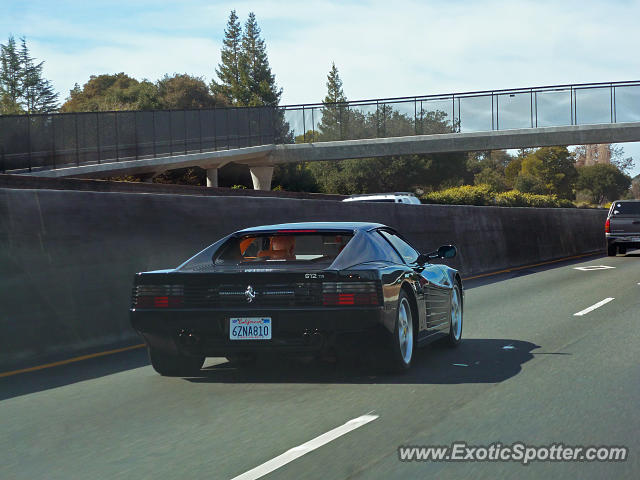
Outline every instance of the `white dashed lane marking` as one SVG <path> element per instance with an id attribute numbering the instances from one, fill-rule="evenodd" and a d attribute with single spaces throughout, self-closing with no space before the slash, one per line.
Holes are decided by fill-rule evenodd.
<path id="1" fill-rule="evenodd" d="M 615 269 L 616 267 L 604 265 L 594 265 L 594 266 L 574 267 L 574 269 L 582 271 L 593 271 L 611 269 Z"/>
<path id="2" fill-rule="evenodd" d="M 609 297 L 585 309 L 574 314 L 574 316 L 582 316 L 589 313 L 594 310 L 610 302 L 615 299 L 613 297 Z"/>
<path id="3" fill-rule="evenodd" d="M 305 443 L 293 448 L 274 458 L 240 475 L 233 478 L 232 480 L 254 480 L 259 478 L 324 445 L 378 418 L 378 415 L 371 414 L 367 414 L 348 421 L 344 424 L 317 437 Z"/>

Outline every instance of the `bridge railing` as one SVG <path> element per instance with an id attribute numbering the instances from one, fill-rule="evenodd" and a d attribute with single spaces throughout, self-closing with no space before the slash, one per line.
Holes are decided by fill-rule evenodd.
<path id="1" fill-rule="evenodd" d="M 565 85 L 407 97 L 355 101 L 331 104 L 310 104 L 282 107 L 293 138 L 298 142 L 311 142 L 441 133 L 488 131 L 530 128 L 640 121 L 640 81 L 606 83 Z"/>
<path id="2" fill-rule="evenodd" d="M 179 155 L 278 143 L 300 143 L 462 132 L 506 130 L 511 129 L 640 121 L 640 81 L 547 86 L 541 87 L 364 100 L 327 104 L 322 103 L 273 107 L 238 107 L 195 110 L 125 111 L 0 116 L 0 172 L 18 173 L 72 166 Z"/>
<path id="3" fill-rule="evenodd" d="M 274 126 L 277 110 L 270 107 L 252 108 L 221 108 L 193 110 L 87 112 L 35 115 L 14 115 L 0 116 L 0 172 L 17 173 L 84 165 L 162 157 L 270 144 L 276 141 Z"/>

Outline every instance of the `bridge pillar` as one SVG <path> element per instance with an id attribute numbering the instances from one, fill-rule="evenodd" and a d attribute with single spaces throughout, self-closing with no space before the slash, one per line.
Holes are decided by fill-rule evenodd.
<path id="1" fill-rule="evenodd" d="M 210 168 L 206 169 L 206 179 L 207 179 L 206 183 L 207 187 L 218 187 L 218 168 Z"/>
<path id="2" fill-rule="evenodd" d="M 250 171 L 254 188 L 256 190 L 271 190 L 271 185 L 274 168 L 273 166 L 251 166 Z"/>

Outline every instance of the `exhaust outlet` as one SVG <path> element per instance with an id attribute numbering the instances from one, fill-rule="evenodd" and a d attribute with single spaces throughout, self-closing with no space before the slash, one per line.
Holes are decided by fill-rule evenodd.
<path id="1" fill-rule="evenodd" d="M 322 333 L 317 330 L 311 335 L 311 344 L 314 346 L 321 346 L 324 342 L 324 337 Z"/>
<path id="2" fill-rule="evenodd" d="M 183 329 L 178 332 L 178 338 L 181 344 L 185 346 L 194 346 L 199 344 L 201 340 L 200 336 L 190 330 Z"/>

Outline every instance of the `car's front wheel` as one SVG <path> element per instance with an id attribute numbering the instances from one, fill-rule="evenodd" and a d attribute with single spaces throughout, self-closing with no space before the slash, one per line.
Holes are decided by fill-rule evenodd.
<path id="1" fill-rule="evenodd" d="M 189 376 L 197 374 L 200 370 L 206 357 L 200 356 L 194 357 L 188 356 L 168 354 L 153 348 L 148 348 L 149 359 L 155 371 L 161 375 L 166 376 Z"/>
<path id="2" fill-rule="evenodd" d="M 404 371 L 410 368 L 413 356 L 415 346 L 412 311 L 408 296 L 404 291 L 400 291 L 395 326 L 392 341 L 389 366 L 392 371 Z"/>

